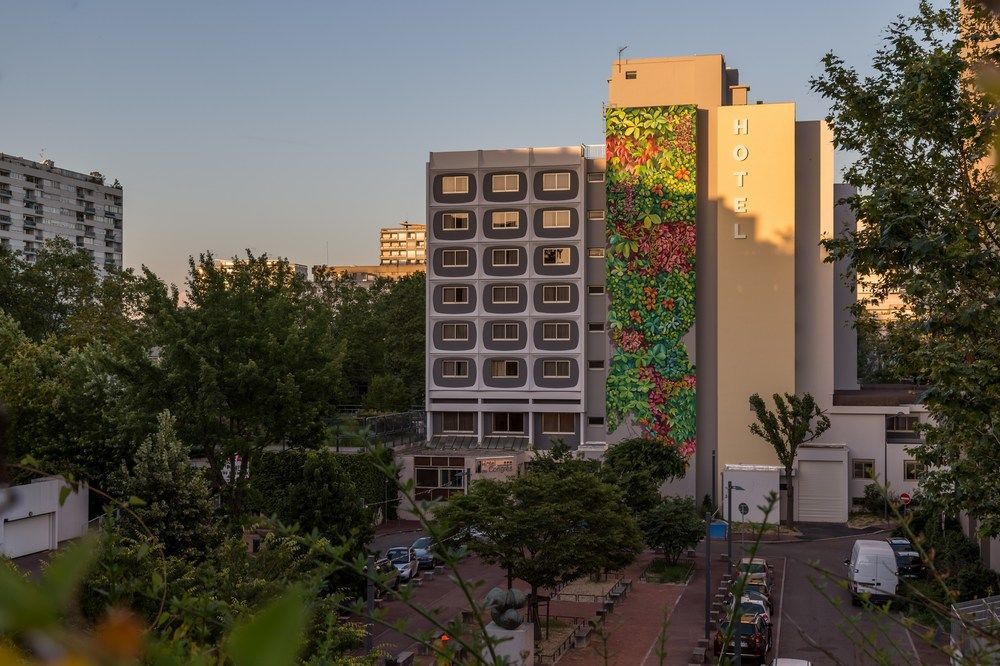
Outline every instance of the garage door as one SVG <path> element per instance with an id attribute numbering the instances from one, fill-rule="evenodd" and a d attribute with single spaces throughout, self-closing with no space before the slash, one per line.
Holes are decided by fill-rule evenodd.
<path id="1" fill-rule="evenodd" d="M 48 550 L 55 546 L 51 542 L 52 513 L 4 522 L 3 540 L 0 548 L 4 555 L 13 558 Z"/>
<path id="2" fill-rule="evenodd" d="M 805 522 L 847 522 L 847 490 L 846 467 L 842 461 L 806 461 L 799 461 L 798 473 L 795 483 L 795 491 L 797 495 L 798 514 L 797 520 Z"/>

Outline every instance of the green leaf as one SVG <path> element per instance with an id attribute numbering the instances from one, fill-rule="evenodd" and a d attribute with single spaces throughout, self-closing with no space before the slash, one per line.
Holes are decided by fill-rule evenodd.
<path id="1" fill-rule="evenodd" d="M 69 486 L 65 486 L 60 487 L 59 496 L 59 505 L 62 506 L 64 505 L 66 500 L 73 490 Z"/>
<path id="2" fill-rule="evenodd" d="M 227 651 L 235 666 L 294 666 L 302 647 L 306 621 L 306 605 L 302 590 L 294 587 L 289 593 L 272 602 L 246 622 L 239 625 L 230 634 L 227 644 Z"/>

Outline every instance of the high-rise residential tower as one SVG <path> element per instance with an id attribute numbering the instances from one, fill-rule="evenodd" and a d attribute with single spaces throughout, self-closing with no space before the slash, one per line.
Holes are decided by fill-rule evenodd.
<path id="1" fill-rule="evenodd" d="M 22 254 L 28 262 L 34 261 L 40 248 L 46 240 L 61 237 L 87 252 L 100 270 L 121 268 L 123 260 L 123 190 L 119 184 L 106 185 L 104 177 L 98 172 L 84 174 L 56 167 L 51 160 L 39 162 L 0 153 L 0 244 Z"/>

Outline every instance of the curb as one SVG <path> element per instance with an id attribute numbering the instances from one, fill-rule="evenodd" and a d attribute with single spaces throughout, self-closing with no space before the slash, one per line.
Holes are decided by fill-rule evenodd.
<path id="1" fill-rule="evenodd" d="M 852 538 L 860 537 L 877 534 L 885 533 L 891 531 L 887 528 L 859 532 L 855 534 L 847 534 L 839 536 L 815 538 L 800 538 L 795 540 L 769 541 L 761 541 L 761 545 L 769 545 L 807 543 L 814 543 Z"/>

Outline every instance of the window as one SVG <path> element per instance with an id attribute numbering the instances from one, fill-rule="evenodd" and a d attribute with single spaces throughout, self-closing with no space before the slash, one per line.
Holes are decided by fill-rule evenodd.
<path id="1" fill-rule="evenodd" d="M 492 323 L 492 337 L 494 341 L 517 341 L 519 338 L 519 327 L 516 323 L 508 322 Z"/>
<path id="2" fill-rule="evenodd" d="M 446 323 L 442 325 L 442 339 L 445 341 L 468 341 L 468 323 Z"/>
<path id="3" fill-rule="evenodd" d="M 544 173 L 542 179 L 542 187 L 543 191 L 566 191 L 570 189 L 571 177 L 570 172 L 557 172 L 555 173 Z"/>
<path id="4" fill-rule="evenodd" d="M 601 295 L 605 294 L 605 287 L 601 285 L 588 285 L 588 295 Z"/>
<path id="5" fill-rule="evenodd" d="M 604 322 L 588 322 L 588 331 L 592 333 L 603 333 L 605 330 L 605 326 Z"/>
<path id="6" fill-rule="evenodd" d="M 571 224 L 571 210 L 545 210 L 542 214 L 542 227 L 547 229 L 558 228 L 570 228 Z"/>
<path id="7" fill-rule="evenodd" d="M 460 432 L 469 433 L 474 432 L 474 422 L 475 414 L 468 412 L 444 412 L 442 415 L 442 428 L 443 432 Z"/>
<path id="8" fill-rule="evenodd" d="M 588 248 L 588 258 L 601 258 L 605 257 L 605 248 Z"/>
<path id="9" fill-rule="evenodd" d="M 853 459 L 852 464 L 852 479 L 875 479 L 874 466 L 874 460 L 870 459 Z"/>
<path id="10" fill-rule="evenodd" d="M 514 229 L 518 228 L 520 215 L 518 211 L 493 211 L 491 214 L 491 223 L 493 229 Z"/>
<path id="11" fill-rule="evenodd" d="M 516 360 L 491 360 L 491 376 L 494 378 L 515 378 L 519 377 L 518 364 Z"/>
<path id="12" fill-rule="evenodd" d="M 587 214 L 588 220 L 595 221 L 601 221 L 605 220 L 605 210 L 589 210 Z"/>
<path id="13" fill-rule="evenodd" d="M 544 265 L 569 265 L 571 258 L 571 248 L 565 247 L 559 247 L 555 248 L 543 248 L 542 252 Z"/>
<path id="14" fill-rule="evenodd" d="M 492 429 L 494 433 L 513 433 L 524 434 L 524 413 L 493 413 Z"/>
<path id="15" fill-rule="evenodd" d="M 442 375 L 447 378 L 468 378 L 469 363 L 465 360 L 444 360 L 442 363 Z"/>
<path id="16" fill-rule="evenodd" d="M 496 193 L 516 193 L 519 189 L 519 174 L 501 174 L 492 176 L 492 191 Z"/>
<path id="17" fill-rule="evenodd" d="M 886 442 L 915 442 L 920 441 L 920 434 L 914 430 L 919 423 L 919 418 L 915 416 L 897 414 L 892 416 L 886 416 Z"/>
<path id="18" fill-rule="evenodd" d="M 604 417 L 588 417 L 588 425 L 595 426 L 603 426 L 605 422 Z"/>
<path id="19" fill-rule="evenodd" d="M 449 304 L 467 304 L 469 294 L 468 287 L 444 287 L 442 290 L 442 298 L 444 303 Z"/>
<path id="20" fill-rule="evenodd" d="M 925 466 L 922 464 L 914 460 L 905 460 L 903 464 L 903 475 L 905 480 L 910 481 L 916 481 L 922 476 L 925 470 Z"/>
<path id="21" fill-rule="evenodd" d="M 442 267 L 467 267 L 469 256 L 468 250 L 464 249 L 447 249 L 442 251 Z"/>
<path id="22" fill-rule="evenodd" d="M 492 262 L 494 266 L 517 266 L 519 262 L 519 251 L 515 248 L 504 248 L 500 249 L 492 249 Z"/>
<path id="23" fill-rule="evenodd" d="M 566 341 L 570 340 L 571 329 L 570 328 L 570 323 L 566 322 L 545 322 L 543 325 L 543 339 L 547 341 Z"/>
<path id="24" fill-rule="evenodd" d="M 637 70 L 627 70 L 625 73 L 625 78 L 628 80 L 633 80 L 637 78 Z"/>
<path id="25" fill-rule="evenodd" d="M 469 213 L 444 213 L 442 216 L 442 228 L 447 231 L 458 230 L 465 230 L 469 229 Z"/>
<path id="26" fill-rule="evenodd" d="M 588 172 L 587 177 L 587 181 L 591 183 L 600 183 L 605 182 L 605 172 Z"/>
<path id="27" fill-rule="evenodd" d="M 575 430 L 575 415 L 571 413 L 544 413 L 542 416 L 542 430 L 543 434 L 574 434 Z"/>
<path id="28" fill-rule="evenodd" d="M 515 285 L 499 285 L 492 287 L 492 300 L 494 304 L 515 304 L 519 303 L 519 288 Z"/>
<path id="29" fill-rule="evenodd" d="M 588 368 L 591 370 L 603 370 L 605 366 L 604 360 L 589 360 L 588 363 Z"/>
<path id="30" fill-rule="evenodd" d="M 570 285 L 544 285 L 543 290 L 542 299 L 544 303 L 552 304 L 561 303 L 570 303 Z"/>
<path id="31" fill-rule="evenodd" d="M 442 179 L 442 194 L 465 194 L 469 192 L 469 176 L 444 176 Z"/>
<path id="32" fill-rule="evenodd" d="M 543 363 L 543 376 L 546 378 L 570 378 L 570 362 L 567 360 L 545 360 Z"/>

